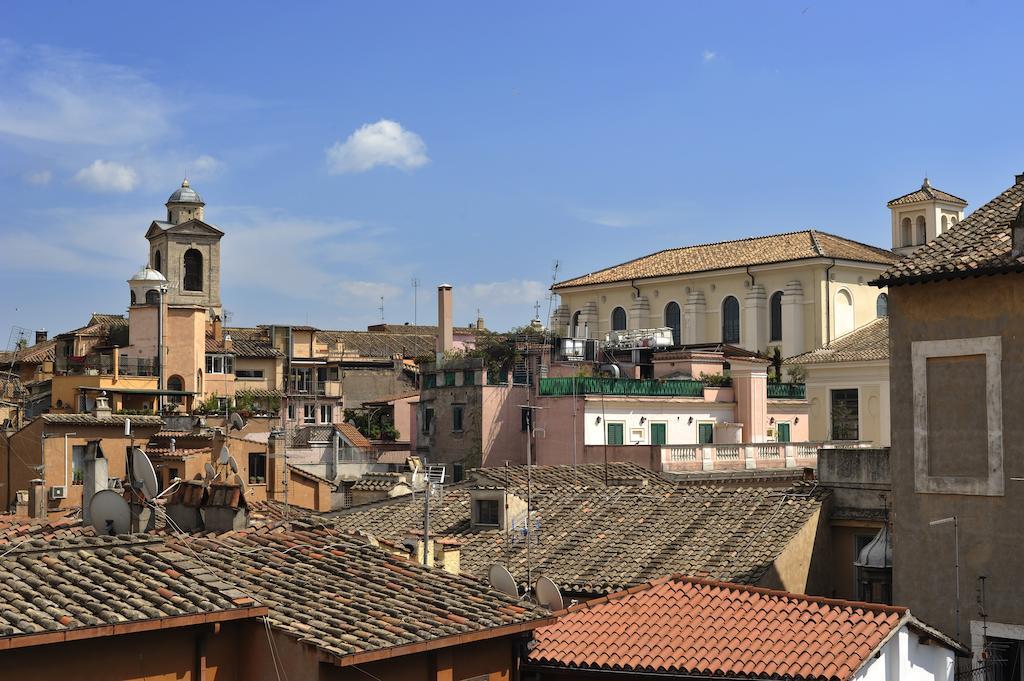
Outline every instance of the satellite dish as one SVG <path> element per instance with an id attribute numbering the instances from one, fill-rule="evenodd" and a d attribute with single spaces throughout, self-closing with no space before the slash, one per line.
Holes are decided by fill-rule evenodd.
<path id="1" fill-rule="evenodd" d="M 242 492 L 243 497 L 247 490 L 246 486 L 241 476 L 237 474 L 234 474 L 235 482 L 240 488 Z"/>
<path id="2" fill-rule="evenodd" d="M 223 465 L 228 464 L 230 457 L 230 452 L 226 446 L 222 446 L 219 456 L 218 460 L 218 464 Z"/>
<path id="3" fill-rule="evenodd" d="M 132 458 L 132 477 L 134 481 L 141 483 L 143 495 L 148 499 L 155 497 L 159 491 L 159 485 L 157 476 L 154 468 L 149 458 L 141 449 L 134 448 Z"/>
<path id="4" fill-rule="evenodd" d="M 130 533 L 131 512 L 128 503 L 116 492 L 112 490 L 101 490 L 92 496 L 89 506 L 89 511 L 93 526 L 99 535 L 117 535 Z"/>
<path id="5" fill-rule="evenodd" d="M 242 430 L 245 426 L 245 421 L 243 417 L 236 412 L 232 412 L 229 417 L 229 421 L 230 427 L 236 430 Z"/>
<path id="6" fill-rule="evenodd" d="M 232 473 L 238 474 L 239 470 L 238 464 L 234 457 L 229 455 L 227 463 Z"/>
<path id="7" fill-rule="evenodd" d="M 503 566 L 499 564 L 493 564 L 489 570 L 489 581 L 491 586 L 495 589 L 517 599 L 519 598 L 519 593 L 517 584 L 509 571 Z"/>
<path id="8" fill-rule="evenodd" d="M 543 576 L 537 580 L 535 587 L 535 594 L 538 602 L 545 607 L 554 612 L 564 609 L 564 605 L 562 596 L 556 584 L 549 577 Z"/>
<path id="9" fill-rule="evenodd" d="M 204 464 L 205 476 L 204 478 L 206 482 L 211 481 L 216 478 L 216 471 L 212 465 L 208 462 Z"/>

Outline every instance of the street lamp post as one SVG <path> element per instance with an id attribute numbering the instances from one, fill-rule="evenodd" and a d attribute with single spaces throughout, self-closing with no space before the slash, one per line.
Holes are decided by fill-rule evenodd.
<path id="1" fill-rule="evenodd" d="M 928 525 L 935 526 L 952 523 L 954 531 L 954 554 L 955 576 L 955 608 L 956 630 L 956 638 L 959 643 L 960 639 L 961 630 L 960 623 L 960 581 L 959 558 L 958 525 L 958 518 L 956 515 L 932 521 Z"/>

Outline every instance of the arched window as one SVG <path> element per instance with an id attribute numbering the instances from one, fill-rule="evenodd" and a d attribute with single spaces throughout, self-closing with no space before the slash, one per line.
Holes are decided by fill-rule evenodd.
<path id="1" fill-rule="evenodd" d="M 133 306 L 137 303 L 137 299 L 135 291 L 134 290 L 130 292 L 130 301 Z"/>
<path id="2" fill-rule="evenodd" d="M 570 327 L 570 334 L 572 338 L 580 338 L 580 311 L 576 311 L 572 316 L 572 319 Z"/>
<path id="3" fill-rule="evenodd" d="M 740 308 L 738 300 L 732 296 L 728 296 L 723 300 L 722 307 L 722 343 L 739 343 L 740 339 Z"/>
<path id="4" fill-rule="evenodd" d="M 665 310 L 665 326 L 672 329 L 673 345 L 681 345 L 681 315 L 680 306 L 674 301 L 667 304 Z"/>
<path id="5" fill-rule="evenodd" d="M 195 249 L 189 249 L 184 255 L 184 289 L 190 291 L 203 291 L 203 258 L 201 253 Z"/>
<path id="6" fill-rule="evenodd" d="M 151 289 L 146 292 L 145 300 L 148 305 L 159 304 L 160 300 L 160 295 L 158 291 L 153 289 Z"/>
<path id="7" fill-rule="evenodd" d="M 158 249 L 154 252 L 153 265 L 153 269 L 154 269 L 162 273 L 163 272 L 162 263 L 162 258 L 161 253 Z"/>
<path id="8" fill-rule="evenodd" d="M 621 307 L 617 307 L 612 311 L 611 320 L 611 329 L 614 331 L 625 330 L 627 327 L 627 320 L 626 311 Z"/>
<path id="9" fill-rule="evenodd" d="M 167 380 L 167 391 L 177 391 L 179 392 L 184 391 L 184 386 L 182 376 L 174 375 Z M 168 401 L 174 404 L 180 404 L 182 400 L 181 396 L 169 396 Z"/>
<path id="10" fill-rule="evenodd" d="M 901 246 L 908 246 L 913 245 L 912 223 L 910 217 L 904 217 L 901 223 Z"/>
<path id="11" fill-rule="evenodd" d="M 851 294 L 846 289 L 842 289 L 836 292 L 834 299 L 835 303 L 834 307 L 835 317 L 835 333 L 836 337 L 841 336 L 854 330 L 855 326 L 853 303 Z"/>
<path id="12" fill-rule="evenodd" d="M 769 318 L 770 326 L 769 341 L 781 341 L 783 332 L 782 300 L 784 295 L 782 291 L 777 291 L 769 298 Z"/>
<path id="13" fill-rule="evenodd" d="M 888 299 L 886 293 L 880 293 L 876 300 L 876 317 L 884 317 L 888 316 Z"/>
<path id="14" fill-rule="evenodd" d="M 943 214 L 941 222 L 941 232 L 939 233 L 943 233 L 948 230 L 949 220 L 948 216 L 944 215 Z"/>
<path id="15" fill-rule="evenodd" d="M 924 216 L 918 216 L 916 222 L 916 239 L 915 244 L 924 244 L 926 241 L 926 224 Z"/>

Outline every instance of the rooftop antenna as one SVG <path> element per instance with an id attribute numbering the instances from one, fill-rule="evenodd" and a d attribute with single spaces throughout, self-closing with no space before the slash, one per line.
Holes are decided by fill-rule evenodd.
<path id="1" fill-rule="evenodd" d="M 381 322 L 384 322 L 385 317 L 384 316 L 384 297 L 380 295 L 379 301 L 380 299 L 380 304 L 378 308 L 379 309 Z"/>
<path id="2" fill-rule="evenodd" d="M 552 312 L 553 301 L 555 294 L 553 290 L 553 286 L 557 281 L 558 273 L 560 266 L 560 261 L 556 259 L 553 263 L 552 270 L 552 286 L 549 290 L 548 295 L 548 309 L 547 314 L 548 324 L 550 325 L 551 314 Z"/>
<path id="3" fill-rule="evenodd" d="M 130 533 L 131 525 L 131 511 L 127 502 L 114 490 L 106 489 L 95 493 L 90 500 L 89 509 L 91 521 L 94 528 L 99 535 L 107 535 L 111 536 Z"/>
<path id="4" fill-rule="evenodd" d="M 418 325 L 418 289 L 420 285 L 420 279 L 413 277 L 411 283 L 414 293 L 414 325 Z"/>

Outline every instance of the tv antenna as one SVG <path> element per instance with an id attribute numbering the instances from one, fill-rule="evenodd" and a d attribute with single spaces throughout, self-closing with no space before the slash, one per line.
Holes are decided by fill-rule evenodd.
<path id="1" fill-rule="evenodd" d="M 411 281 L 412 286 L 414 294 L 414 325 L 418 325 L 418 289 L 420 285 L 420 279 L 414 277 Z"/>
<path id="2" fill-rule="evenodd" d="M 385 319 L 384 314 L 384 297 L 380 295 L 379 301 L 380 299 L 380 304 L 378 308 L 380 315 L 381 322 L 384 322 Z"/>

